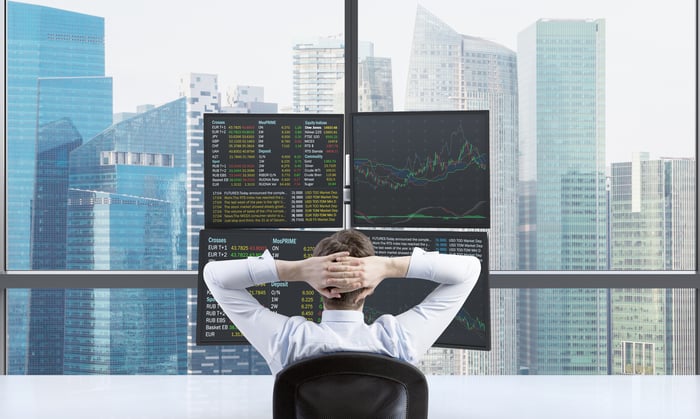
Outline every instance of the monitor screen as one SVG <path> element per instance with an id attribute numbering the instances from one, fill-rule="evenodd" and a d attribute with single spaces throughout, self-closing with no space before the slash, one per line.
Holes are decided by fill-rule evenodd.
<path id="1" fill-rule="evenodd" d="M 213 113 L 204 115 L 204 154 L 205 228 L 255 227 L 338 227 L 342 226 L 343 180 L 343 115 L 303 114 L 234 114 Z"/>
<path id="2" fill-rule="evenodd" d="M 317 242 L 333 232 L 326 231 L 242 230 L 207 230 L 200 231 L 200 250 L 197 316 L 197 343 L 222 345 L 248 343 L 220 308 L 203 281 L 203 268 L 209 260 L 228 260 L 261 255 L 267 248 L 275 258 L 293 260 L 310 257 Z M 433 346 L 485 350 L 490 350 L 489 300 L 487 238 L 484 232 L 446 232 L 424 231 L 416 232 L 376 231 L 363 231 L 372 240 L 377 256 L 399 256 L 410 255 L 414 247 L 454 254 L 467 254 L 479 257 L 482 263 L 482 273 L 473 291 L 450 325 Z M 277 282 L 249 288 L 249 292 L 262 304 L 274 311 L 290 316 L 298 315 L 319 323 L 323 307 L 321 297 L 317 292 L 304 283 Z M 421 301 L 438 285 L 429 281 L 407 278 L 403 279 L 386 279 L 365 302 L 365 321 L 370 323 L 383 314 L 399 314 Z"/>
<path id="3" fill-rule="evenodd" d="M 435 111 L 426 112 L 358 113 L 352 115 L 351 157 L 352 161 L 352 206 L 351 223 L 353 227 L 402 227 L 455 228 L 490 228 L 489 139 L 489 111 Z"/>

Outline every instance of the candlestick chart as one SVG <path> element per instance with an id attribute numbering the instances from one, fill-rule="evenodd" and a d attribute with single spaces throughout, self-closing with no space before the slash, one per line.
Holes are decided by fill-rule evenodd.
<path id="1" fill-rule="evenodd" d="M 464 227 L 489 228 L 489 176 L 488 113 L 470 111 L 446 113 L 418 113 L 407 115 L 400 113 L 376 115 L 372 118 L 358 118 L 354 120 L 353 147 L 353 224 L 360 226 L 393 227 Z"/>

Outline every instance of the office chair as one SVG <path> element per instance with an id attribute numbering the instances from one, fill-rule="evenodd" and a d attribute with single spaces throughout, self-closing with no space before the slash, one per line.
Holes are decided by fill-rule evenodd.
<path id="1" fill-rule="evenodd" d="M 337 418 L 426 419 L 428 411 L 428 390 L 426 378 L 418 368 L 406 362 L 383 355 L 369 353 L 347 352 L 340 352 L 307 358 L 289 365 L 279 372 L 275 380 L 273 391 L 273 419 L 306 419 Z"/>

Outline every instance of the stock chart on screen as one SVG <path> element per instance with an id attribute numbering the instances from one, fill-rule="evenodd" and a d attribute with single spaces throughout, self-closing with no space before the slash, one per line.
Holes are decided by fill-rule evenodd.
<path id="1" fill-rule="evenodd" d="M 352 225 L 356 227 L 419 227 L 442 228 L 490 228 L 489 141 L 489 111 L 434 111 L 426 112 L 359 113 L 352 115 L 351 159 L 352 163 Z"/>

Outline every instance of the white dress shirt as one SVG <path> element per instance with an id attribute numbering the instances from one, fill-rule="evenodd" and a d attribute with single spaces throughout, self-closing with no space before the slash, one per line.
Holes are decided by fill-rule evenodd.
<path id="1" fill-rule="evenodd" d="M 267 250 L 262 256 L 244 259 L 208 262 L 204 269 L 204 279 L 210 291 L 228 317 L 266 360 L 273 374 L 277 374 L 287 364 L 313 355 L 342 351 L 355 351 L 385 354 L 415 364 L 437 339 L 452 320 L 477 282 L 481 267 L 479 260 L 472 256 L 451 255 L 429 252 L 416 248 L 412 253 L 406 277 L 430 280 L 440 284 L 419 304 L 399 315 L 383 315 L 370 325 L 365 324 L 363 312 L 355 310 L 323 310 L 321 323 L 312 322 L 301 316 L 290 317 L 274 312 L 263 306 L 247 292 L 246 288 L 265 283 L 279 281 L 275 261 Z"/>

